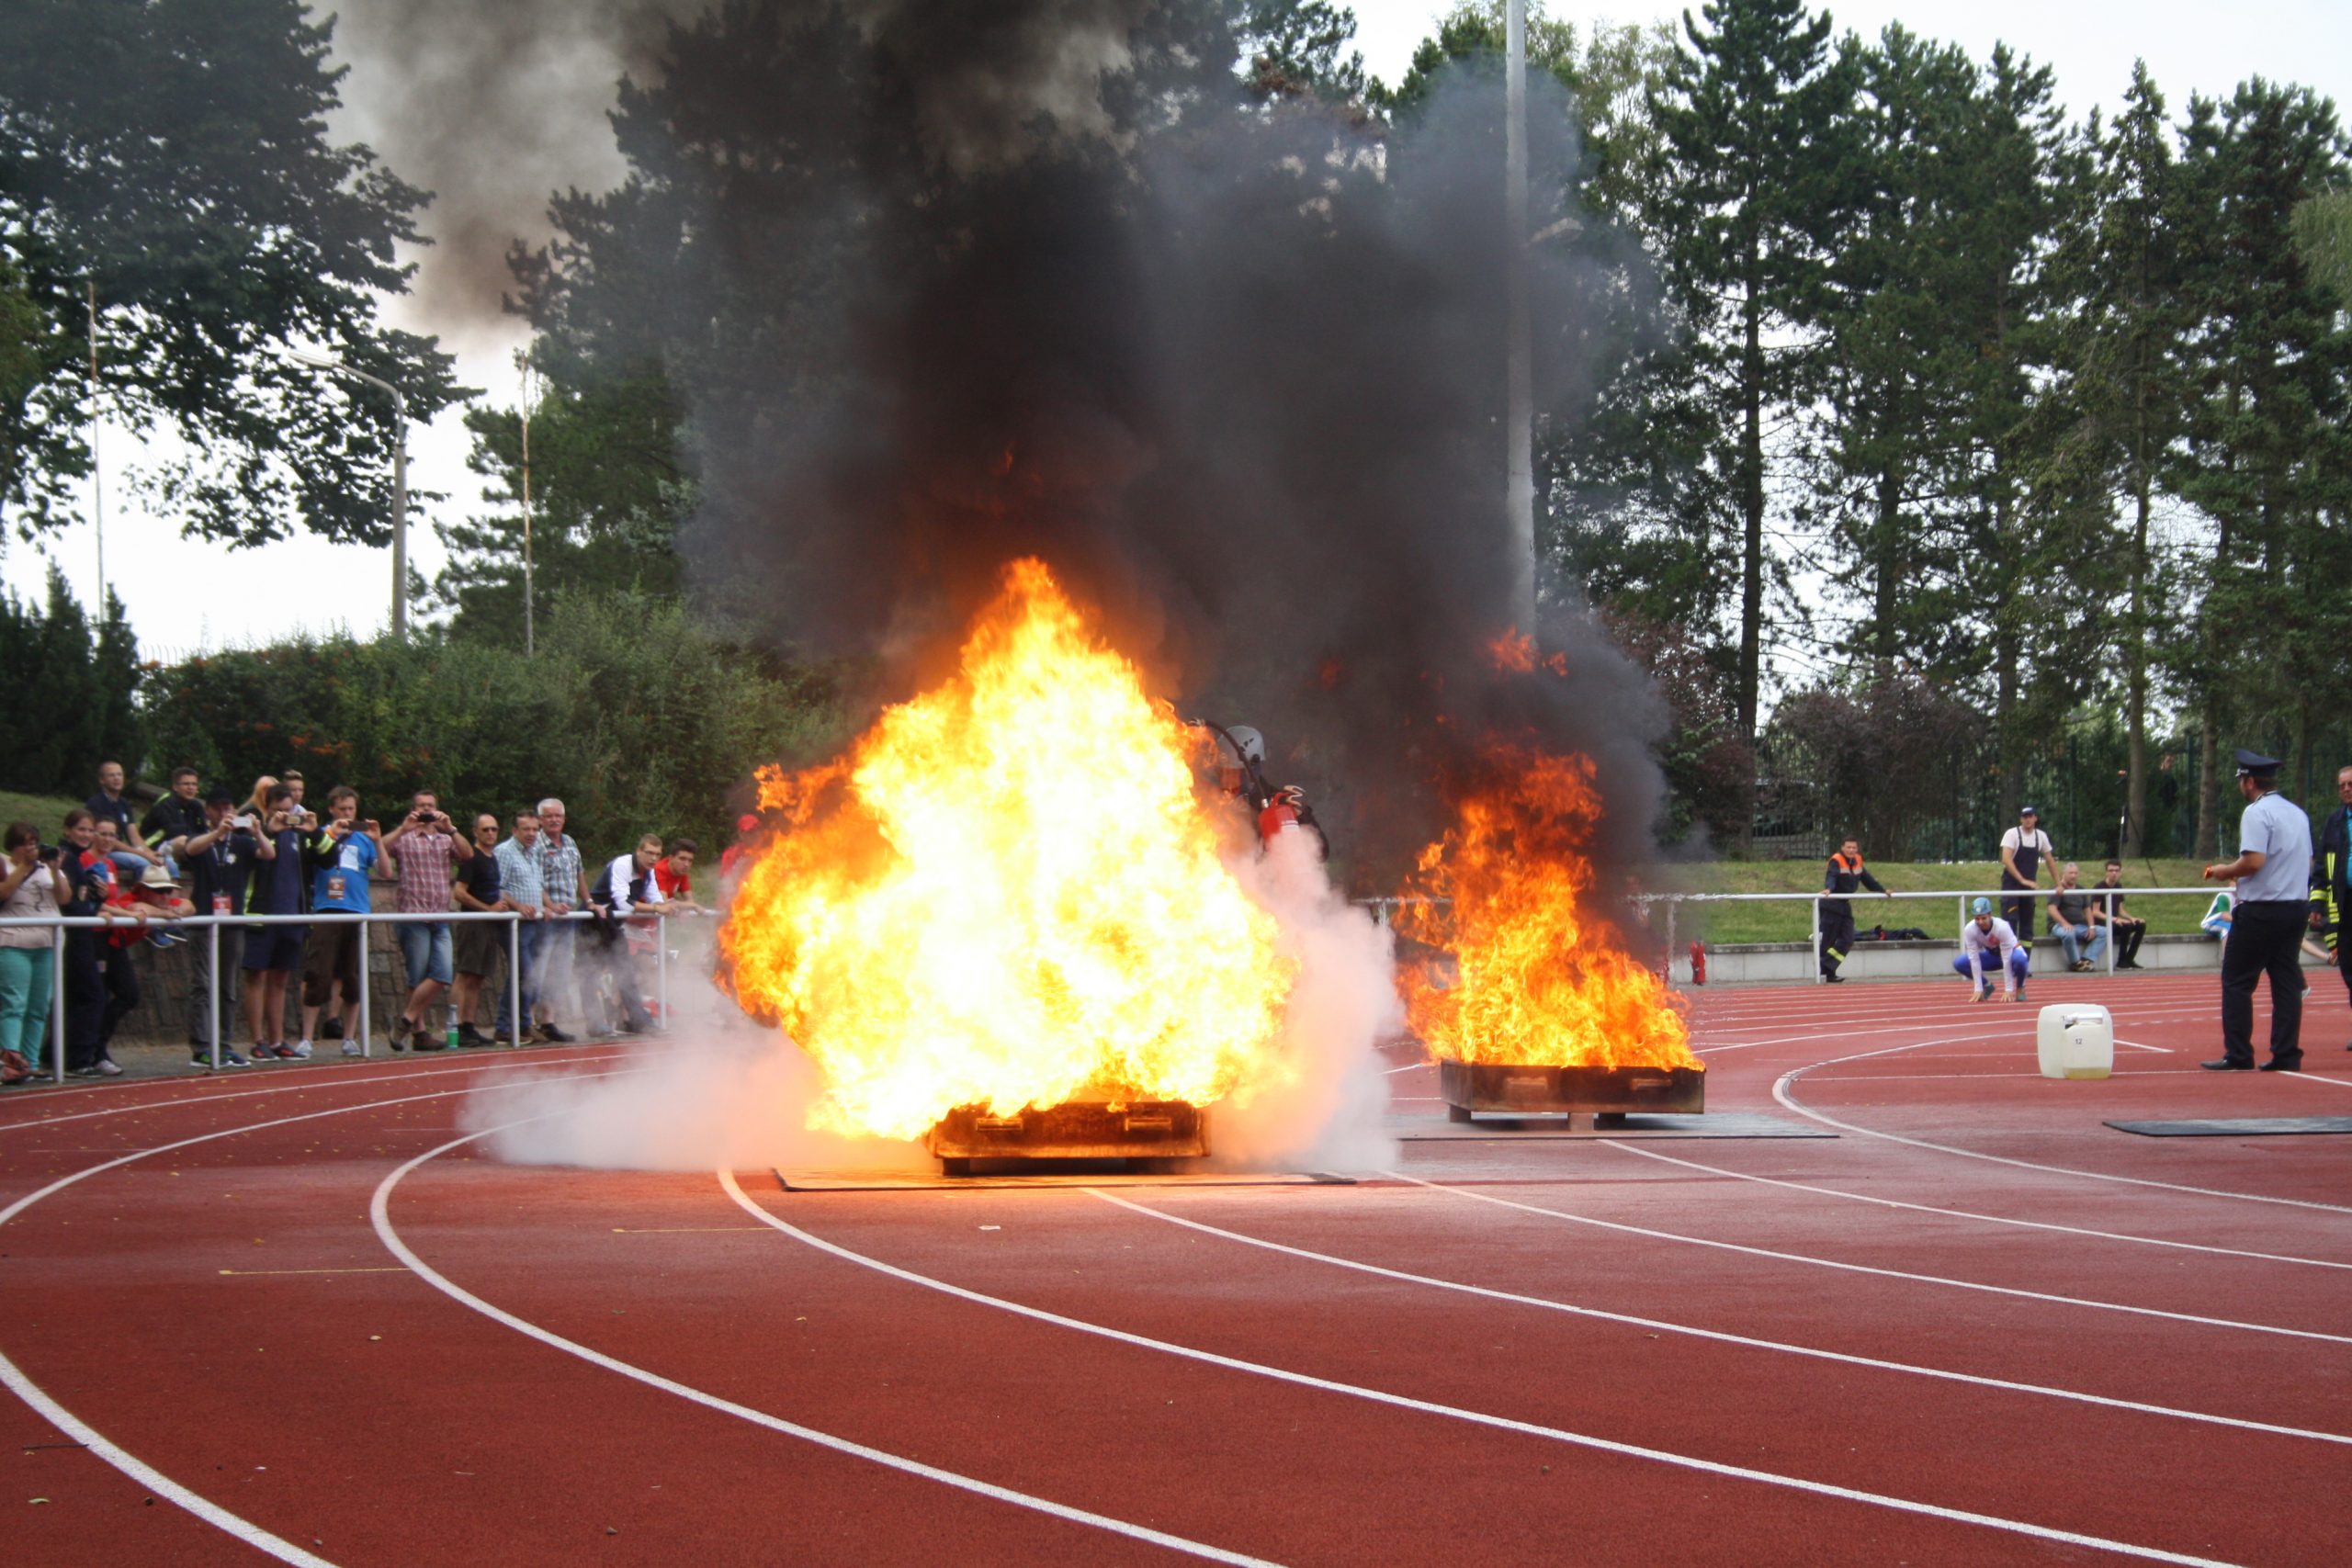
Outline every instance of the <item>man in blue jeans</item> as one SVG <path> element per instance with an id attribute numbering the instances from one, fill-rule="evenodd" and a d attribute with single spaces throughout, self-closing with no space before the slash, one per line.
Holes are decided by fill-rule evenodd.
<path id="1" fill-rule="evenodd" d="M 547 932 L 545 899 L 536 848 L 540 824 L 537 813 L 526 810 L 514 817 L 512 836 L 498 845 L 494 853 L 499 867 L 501 896 L 517 914 L 514 986 L 501 991 L 493 1036 L 496 1043 L 517 1043 L 531 1033 L 530 1016 L 537 1000 L 540 952 Z M 520 991 L 522 1011 L 519 1021 L 513 1011 L 515 989 Z"/>
<path id="2" fill-rule="evenodd" d="M 2089 895 L 2080 886 L 2078 864 L 2069 862 L 2062 870 L 2048 906 L 2051 931 L 2061 942 L 2069 971 L 2086 972 L 2095 968 L 2105 952 L 2108 939 L 2106 927 L 2092 921 Z"/>
<path id="3" fill-rule="evenodd" d="M 409 811 L 384 840 L 383 850 L 400 875 L 397 908 L 402 915 L 447 914 L 451 905 L 451 885 L 455 867 L 471 859 L 475 850 L 438 806 L 437 795 L 430 790 L 414 792 Z M 412 1047 L 421 1052 L 443 1049 L 447 1038 L 431 1028 L 432 1010 L 454 980 L 451 927 L 447 921 L 403 920 L 395 926 L 411 994 L 389 1027 L 390 1042 L 395 1050 Z"/>

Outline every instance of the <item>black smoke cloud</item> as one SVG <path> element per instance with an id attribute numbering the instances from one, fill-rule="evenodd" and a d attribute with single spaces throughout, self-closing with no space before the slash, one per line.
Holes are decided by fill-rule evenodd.
<path id="1" fill-rule="evenodd" d="M 1648 748 L 1659 712 L 1645 680 L 1603 644 L 1564 593 L 1543 631 L 1568 675 L 1500 673 L 1488 649 L 1510 626 L 1510 541 L 1503 509 L 1503 278 L 1499 85 L 1492 74 L 1444 83 L 1411 128 L 1385 142 L 1336 111 L 1240 99 L 1220 6 L 1180 0 L 1041 0 L 824 6 L 746 1 L 665 34 L 626 133 L 650 192 L 619 209 L 595 265 L 574 278 L 569 319 L 640 317 L 693 409 L 690 455 L 706 499 L 681 546 L 700 585 L 783 643 L 815 652 L 892 650 L 902 686 L 922 679 L 1012 556 L 1043 556 L 1191 711 L 1267 733 L 1276 771 L 1307 786 L 1360 889 L 1388 886 L 1444 821 L 1443 786 L 1467 775 L 1479 738 L 1501 731 L 1594 756 L 1611 814 L 1603 860 L 1645 852 L 1659 785 Z M 1614 265 L 1541 249 L 1534 273 L 1539 406 L 1573 417 L 1588 370 L 1571 345 Z M 1544 223 L 1577 156 L 1566 106 L 1539 75 L 1531 117 Z M 632 301 L 598 298 L 621 276 L 659 279 Z"/>

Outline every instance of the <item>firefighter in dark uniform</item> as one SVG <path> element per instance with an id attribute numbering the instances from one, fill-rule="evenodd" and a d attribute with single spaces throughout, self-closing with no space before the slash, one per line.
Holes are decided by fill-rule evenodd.
<path id="1" fill-rule="evenodd" d="M 1844 897 L 1825 897 L 1819 903 L 1821 937 L 1820 973 L 1825 982 L 1838 983 L 1843 980 L 1838 969 L 1849 953 L 1856 937 L 1856 925 L 1850 905 Z M 1891 893 L 1866 869 L 1857 839 L 1849 837 L 1826 864 L 1823 894 L 1840 896 L 1865 889 L 1891 897 Z"/>
<path id="2" fill-rule="evenodd" d="M 2336 784 L 2340 805 L 2328 814 L 2316 837 L 2309 881 L 2309 927 L 2322 935 L 2331 958 L 2343 976 L 2348 991 L 2352 991 L 2352 956 L 2341 945 L 2344 920 L 2352 911 L 2352 767 L 2346 767 L 2337 773 Z"/>
<path id="3" fill-rule="evenodd" d="M 2223 948 L 2221 980 L 2223 1056 L 2199 1065 L 2215 1071 L 2256 1069 L 2252 1035 L 2254 991 L 2265 976 L 2268 976 L 2271 1006 L 2268 1057 L 2260 1071 L 2298 1071 L 2301 1066 L 2300 1026 L 2304 987 L 2300 970 L 2301 944 L 2309 912 L 2308 886 L 2313 842 L 2305 813 L 2276 791 L 2280 761 L 2240 749 L 2235 753 L 2240 791 L 2247 804 L 2239 824 L 2240 855 L 2233 861 L 2204 867 L 2204 879 L 2235 883 L 2232 922 Z"/>

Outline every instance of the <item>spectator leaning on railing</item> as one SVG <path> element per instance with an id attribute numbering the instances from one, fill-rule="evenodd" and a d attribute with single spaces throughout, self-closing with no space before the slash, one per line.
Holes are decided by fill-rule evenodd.
<path id="1" fill-rule="evenodd" d="M 383 841 L 384 852 L 399 871 L 398 909 L 404 914 L 447 913 L 450 908 L 452 870 L 473 857 L 474 850 L 440 807 L 435 791 L 417 791 L 409 812 Z M 421 1052 L 443 1049 L 447 1041 L 430 1029 L 431 1009 L 454 980 L 451 925 L 447 922 L 403 921 L 395 926 L 411 994 L 388 1029 L 395 1051 L 409 1045 Z"/>
<path id="2" fill-rule="evenodd" d="M 651 1027 L 628 939 L 628 924 L 638 910 L 659 908 L 666 901 L 654 873 L 663 850 L 660 836 L 648 834 L 632 853 L 617 857 L 605 867 L 591 893 L 591 906 L 596 916 L 595 948 L 597 967 L 611 982 L 621 1008 L 624 1025 L 632 1033 L 644 1033 Z"/>
<path id="3" fill-rule="evenodd" d="M 531 1018 L 539 982 L 543 944 L 548 931 L 536 846 L 541 824 L 535 812 L 524 811 L 514 818 L 513 835 L 495 850 L 503 902 L 520 916 L 514 933 L 517 971 L 513 992 L 502 987 L 494 1027 L 494 1039 L 500 1043 L 517 1043 L 531 1033 Z M 512 1010 L 516 992 L 520 999 L 519 1018 Z"/>
<path id="4" fill-rule="evenodd" d="M 0 1083 L 24 1082 L 40 1070 L 50 1012 L 52 965 L 51 931 L 36 927 L 0 928 Z M 30 823 L 9 822 L 0 839 L 6 859 L 0 865 L 0 915 L 14 919 L 53 919 L 59 915 L 61 879 L 52 857 L 44 859 L 38 831 Z"/>
<path id="5" fill-rule="evenodd" d="M 699 904 L 695 899 L 692 874 L 699 852 L 695 840 L 681 836 L 671 839 L 665 846 L 663 857 L 655 867 L 656 882 L 667 902 L 675 909 L 688 910 L 699 914 L 712 913 L 709 908 Z"/>
<path id="6" fill-rule="evenodd" d="M 178 852 L 191 877 L 192 902 L 200 916 L 227 917 L 245 915 L 255 870 L 275 854 L 275 846 L 254 830 L 257 825 L 251 818 L 237 815 L 233 795 L 217 787 L 204 803 L 205 822 L 201 831 L 186 837 Z M 218 944 L 219 964 L 217 1012 L 223 1027 L 220 1041 L 224 1066 L 231 1055 L 229 1032 L 233 1025 L 240 1001 L 246 926 L 224 923 L 213 933 L 201 933 L 191 945 L 193 984 L 187 1000 L 188 1039 L 194 1062 L 209 1067 L 212 1043 L 214 940 Z"/>
<path id="7" fill-rule="evenodd" d="M 588 905 L 588 890 L 582 856 L 576 841 L 564 832 L 567 813 L 563 801 L 550 797 L 538 802 L 539 833 L 535 852 L 543 902 L 550 917 L 560 917 Z M 558 998 L 572 991 L 577 933 L 574 922 L 560 919 L 548 930 L 541 951 L 542 968 L 537 986 L 539 1007 L 547 1016 L 539 1035 L 551 1043 L 564 1043 L 575 1038 L 557 1027 Z"/>
<path id="8" fill-rule="evenodd" d="M 347 785 L 337 785 L 328 795 L 329 820 L 304 843 L 304 859 L 312 877 L 311 902 L 312 911 L 366 915 L 371 910 L 368 877 L 380 854 L 380 827 L 376 821 L 359 819 L 357 793 Z M 304 970 L 302 1047 L 308 1047 L 316 1035 L 317 1019 L 322 1009 L 337 1004 L 343 1025 L 343 1055 L 359 1056 L 364 1049 L 356 1028 L 359 997 L 366 972 L 366 927 L 356 922 L 333 922 L 316 927 Z"/>
<path id="9" fill-rule="evenodd" d="M 457 923 L 453 940 L 453 1012 L 458 1021 L 458 1041 L 460 1047 L 479 1047 L 490 1043 L 474 1024 L 481 993 L 486 978 L 496 973 L 500 955 L 506 951 L 506 930 L 501 922 L 474 920 Z M 496 912 L 513 908 L 503 893 L 499 854 L 500 824 L 495 813 L 481 812 L 473 818 L 472 855 L 458 865 L 453 893 L 460 911 Z"/>
<path id="10" fill-rule="evenodd" d="M 80 855 L 81 892 L 89 908 L 75 910 L 119 922 L 115 929 L 90 933 L 89 964 L 96 973 L 96 995 L 83 987 L 79 1013 L 69 1008 L 68 1074 L 84 1077 L 119 1076 L 122 1069 L 110 1056 L 110 1042 L 122 1019 L 136 1008 L 141 997 L 132 951 L 151 919 L 151 909 L 126 882 L 114 857 L 118 842 L 112 818 L 95 819 L 82 812 L 82 839 L 88 846 Z M 74 965 L 69 953 L 69 987 L 73 986 Z"/>

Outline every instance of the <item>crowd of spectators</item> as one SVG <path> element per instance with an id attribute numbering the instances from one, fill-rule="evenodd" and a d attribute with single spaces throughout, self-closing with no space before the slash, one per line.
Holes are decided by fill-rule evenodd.
<path id="1" fill-rule="evenodd" d="M 660 942 L 659 914 L 710 912 L 694 897 L 695 841 L 645 834 L 634 850 L 592 869 L 568 829 L 563 801 L 549 796 L 502 821 L 496 812 L 475 812 L 462 828 L 430 789 L 415 793 L 388 832 L 347 785 L 327 791 L 324 818 L 304 804 L 305 780 L 294 770 L 259 778 L 243 796 L 222 786 L 205 792 L 196 769 L 175 769 L 167 791 L 142 813 L 132 802 L 121 764 L 101 765 L 95 795 L 64 816 L 53 846 L 32 823 L 10 822 L 0 834 L 0 913 L 11 918 L 87 917 L 104 923 L 67 931 L 62 944 L 64 1066 L 71 1077 L 118 1076 L 110 1043 L 141 999 L 140 948 L 189 944 L 187 1043 L 197 1066 L 303 1059 L 329 1043 L 359 1056 L 360 997 L 375 931 L 389 923 L 400 952 L 403 992 L 382 1029 L 394 1051 L 611 1037 L 656 1029 L 639 961 Z M 0 927 L 0 1082 L 17 1083 L 53 1067 L 52 931 L 40 926 Z M 485 1036 L 474 1022 L 487 986 L 499 997 L 494 1032 Z M 393 880 L 392 919 L 375 914 L 373 885 Z M 231 917 L 211 932 L 179 929 L 191 915 Z M 229 1038 L 241 1018 L 248 1043 L 241 1053 Z"/>

